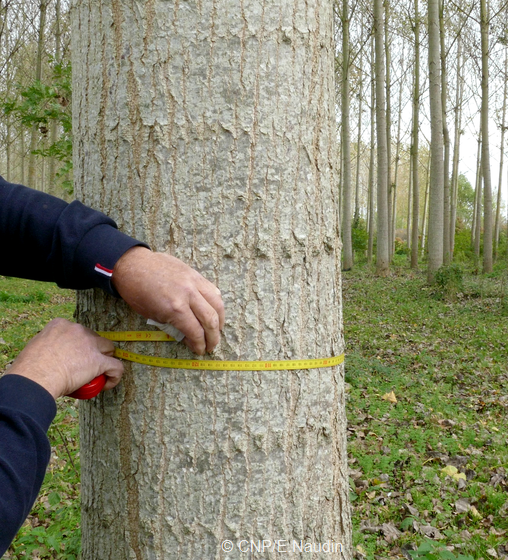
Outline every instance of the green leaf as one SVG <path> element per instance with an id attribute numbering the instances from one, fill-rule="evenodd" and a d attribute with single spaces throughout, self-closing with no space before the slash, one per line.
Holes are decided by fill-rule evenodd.
<path id="1" fill-rule="evenodd" d="M 50 506 L 54 507 L 61 502 L 61 498 L 58 492 L 53 492 L 49 494 L 48 499 Z"/>

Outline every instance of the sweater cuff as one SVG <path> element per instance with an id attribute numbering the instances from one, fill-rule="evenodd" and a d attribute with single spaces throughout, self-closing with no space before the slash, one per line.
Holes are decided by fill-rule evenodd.
<path id="1" fill-rule="evenodd" d="M 0 378 L 0 408 L 6 410 L 11 410 L 29 417 L 46 433 L 56 415 L 57 410 L 55 401 L 51 394 L 40 385 L 32 380 L 20 375 L 12 374 L 6 374 Z"/>
<path id="2" fill-rule="evenodd" d="M 126 251 L 135 246 L 141 246 L 149 248 L 147 244 L 132 238 L 110 225 L 104 224 L 99 224 L 87 232 L 78 245 L 76 253 L 80 255 L 79 262 L 80 269 L 74 273 L 84 279 L 86 283 L 96 286 L 116 297 L 120 297 L 111 282 L 112 275 L 115 264 Z"/>

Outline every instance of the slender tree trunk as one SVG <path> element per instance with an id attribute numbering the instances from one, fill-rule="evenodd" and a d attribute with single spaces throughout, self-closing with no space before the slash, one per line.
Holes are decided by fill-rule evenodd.
<path id="1" fill-rule="evenodd" d="M 403 81 L 401 77 L 400 89 L 399 87 L 398 106 L 397 131 L 397 137 L 395 159 L 395 164 L 392 199 L 391 230 L 391 238 L 393 243 L 392 254 L 394 253 L 395 247 L 396 220 L 397 218 L 397 196 L 398 178 L 399 162 L 400 158 L 401 136 L 402 105 Z M 402 69 L 404 66 L 404 47 L 402 47 L 401 64 Z"/>
<path id="2" fill-rule="evenodd" d="M 407 216 L 406 223 L 406 233 L 407 247 L 410 251 L 412 246 L 412 241 L 411 237 L 412 229 L 411 215 L 412 209 L 412 199 L 413 195 L 412 188 L 412 170 L 413 162 L 411 157 L 409 163 L 409 167 L 410 167 L 409 171 L 408 192 Z"/>
<path id="3" fill-rule="evenodd" d="M 506 110 L 508 90 L 508 49 L 506 45 L 505 46 L 504 78 L 503 100 L 501 130 L 500 156 L 498 186 L 495 223 L 494 244 L 494 252 L 495 258 L 497 258 L 499 238 L 500 228 L 500 216 L 502 185 L 504 158 L 504 149 L 506 125 Z"/>
<path id="4" fill-rule="evenodd" d="M 483 180 L 482 163 L 480 158 L 478 173 L 477 186 L 475 193 L 475 200 L 476 216 L 475 227 L 474 248 L 474 252 L 476 264 L 477 268 L 479 266 L 480 254 L 481 241 L 482 221 L 482 214 Z"/>
<path id="5" fill-rule="evenodd" d="M 420 20 L 418 0 L 414 0 L 415 20 L 414 26 L 415 48 L 414 90 L 413 92 L 411 150 L 412 172 L 412 185 L 413 193 L 412 200 L 411 261 L 411 268 L 418 268 L 419 226 L 419 191 L 420 187 L 419 182 L 419 124 L 420 102 Z"/>
<path id="6" fill-rule="evenodd" d="M 482 69 L 482 102 L 481 109 L 482 131 L 482 171 L 484 186 L 484 226 L 483 249 L 483 272 L 488 273 L 492 271 L 493 265 L 493 224 L 492 189 L 489 148 L 490 144 L 489 135 L 489 75 L 488 58 L 489 40 L 488 36 L 489 30 L 488 11 L 487 0 L 480 0 L 481 20 Z"/>
<path id="7" fill-rule="evenodd" d="M 482 136 L 481 123 L 478 137 L 477 146 L 476 172 L 475 191 L 475 197 L 474 201 L 472 225 L 471 238 L 471 243 L 474 249 L 476 244 L 476 240 L 478 237 L 478 252 L 476 256 L 479 257 L 479 234 L 481 227 L 477 229 L 478 217 L 481 211 L 481 195 L 479 196 L 481 189 L 481 182 L 482 178 L 481 171 L 481 148 Z M 479 222 L 481 225 L 481 217 Z"/>
<path id="8" fill-rule="evenodd" d="M 454 112 L 455 112 L 454 143 L 453 160 L 451 186 L 452 188 L 451 199 L 450 222 L 450 254 L 453 259 L 456 222 L 458 191 L 458 170 L 460 150 L 461 123 L 462 119 L 463 84 L 462 73 L 462 39 L 460 34 L 457 40 L 457 66 L 456 89 L 456 96 Z"/>
<path id="9" fill-rule="evenodd" d="M 375 176 L 375 154 L 376 132 L 376 92 L 375 69 L 375 40 L 373 35 L 371 42 L 371 99 L 370 122 L 370 160 L 369 165 L 368 194 L 368 234 L 369 232 L 368 243 L 367 260 L 370 265 L 373 254 L 373 248 L 375 224 L 375 206 L 374 202 Z"/>
<path id="10" fill-rule="evenodd" d="M 5 151 L 6 161 L 5 177 L 7 181 L 11 181 L 11 165 L 12 141 L 11 131 L 12 133 L 11 119 L 10 115 L 5 115 L 6 139 Z M 3 9 L 1 14 L 3 17 L 2 26 L 6 54 L 10 52 L 10 26 L 5 24 L 8 19 L 9 4 L 6 4 Z M 11 77 L 11 64 L 9 58 L 5 63 L 6 85 L 6 98 L 10 97 Z"/>
<path id="11" fill-rule="evenodd" d="M 357 227 L 360 216 L 360 174 L 361 152 L 362 121 L 363 101 L 363 48 L 362 46 L 359 56 L 359 66 L 360 70 L 359 81 L 359 92 L 358 125 L 357 150 L 355 192 L 355 201 L 354 224 Z M 363 46 L 363 14 L 362 16 L 360 25 L 361 27 L 361 32 L 360 41 Z"/>
<path id="12" fill-rule="evenodd" d="M 386 63 L 385 72 L 386 105 L 386 150 L 387 154 L 386 159 L 387 171 L 387 218 L 389 226 L 388 232 L 389 254 L 390 262 L 393 256 L 394 242 L 391 225 L 392 223 L 393 186 L 391 170 L 392 162 L 392 140 L 391 127 L 392 123 L 391 114 L 391 41 L 389 26 L 390 22 L 390 0 L 383 0 L 384 6 L 384 39 L 385 59 Z"/>
<path id="13" fill-rule="evenodd" d="M 39 23 L 38 42 L 36 62 L 35 80 L 40 81 L 42 77 L 42 59 L 44 43 L 46 17 L 48 0 L 40 0 L 40 14 Z M 30 151 L 29 158 L 28 181 L 28 185 L 34 189 L 36 186 L 36 157 L 34 152 L 37 148 L 38 136 L 38 129 L 36 125 L 33 125 L 31 131 Z M 43 189 L 43 185 L 41 183 L 41 190 Z"/>
<path id="14" fill-rule="evenodd" d="M 429 157 L 427 165 L 426 175 L 425 192 L 423 213 L 422 224 L 422 239 L 421 250 L 422 258 L 424 257 L 427 246 L 427 225 L 429 221 L 428 210 L 428 205 L 430 186 L 430 177 L 431 161 L 431 157 Z"/>
<path id="15" fill-rule="evenodd" d="M 443 261 L 445 265 L 450 264 L 451 260 L 450 243 L 450 179 L 449 175 L 450 159 L 450 139 L 447 118 L 447 79 L 446 56 L 445 34 L 444 13 L 444 0 L 440 0 L 440 43 L 441 75 L 441 91 L 443 119 L 444 164 L 444 190 L 443 207 L 444 211 L 443 222 Z"/>
<path id="16" fill-rule="evenodd" d="M 377 156 L 377 258 L 376 263 L 377 275 L 383 277 L 389 274 L 390 251 L 389 238 L 388 189 L 388 176 L 387 127 L 385 97 L 385 61 L 383 23 L 383 11 L 382 0 L 374 0 L 374 20 L 376 80 L 376 104 Z"/>
<path id="17" fill-rule="evenodd" d="M 342 81 L 341 85 L 342 97 L 342 104 L 341 108 L 342 138 L 341 142 L 342 150 L 342 216 L 341 220 L 342 228 L 343 252 L 343 270 L 350 270 L 353 264 L 351 209 L 352 182 L 351 173 L 351 150 L 350 127 L 350 109 L 349 66 L 350 62 L 349 43 L 349 25 L 348 0 L 342 0 Z"/>
<path id="18" fill-rule="evenodd" d="M 433 283 L 435 273 L 443 263 L 444 180 L 443 157 L 443 118 L 441 88 L 440 53 L 439 10 L 439 0 L 428 0 L 428 25 L 429 47 L 428 51 L 431 128 L 431 158 L 429 204 L 428 265 L 428 282 Z"/>
<path id="19" fill-rule="evenodd" d="M 228 311 L 222 341 L 213 358 L 221 360 L 286 359 L 332 356 L 343 352 L 340 288 L 340 250 L 336 180 L 334 56 L 331 1 L 308 3 L 302 0 L 220 4 L 208 0 L 182 7 L 178 3 L 82 0 L 72 11 L 73 99 L 76 197 L 112 216 L 124 231 L 188 262 L 220 287 Z M 342 366 L 306 371 L 250 372 L 214 372 L 161 369 L 128 363 L 120 389 L 81 405 L 83 558 L 97 560 L 244 559 L 236 543 L 243 540 L 279 539 L 343 543 L 343 557 L 352 558 L 343 373 Z M 78 320 L 94 329 L 119 330 L 144 328 L 144 321 L 117 299 L 89 290 L 78 297 Z M 157 344 L 141 347 L 136 343 L 132 351 L 176 358 L 192 357 L 186 346 Z M 220 550 L 226 538 L 234 548 L 228 555 Z M 303 558 L 288 545 L 287 559 Z"/>
<path id="20" fill-rule="evenodd" d="M 61 0 L 56 0 L 55 11 L 55 61 L 58 65 L 61 61 L 61 28 L 60 24 L 61 10 Z M 54 157 L 50 157 L 49 161 L 48 178 L 48 192 L 54 195 L 61 194 L 56 187 L 56 160 Z M 50 144 L 53 145 L 57 142 L 58 136 L 58 129 L 56 121 L 52 120 L 50 124 Z"/>

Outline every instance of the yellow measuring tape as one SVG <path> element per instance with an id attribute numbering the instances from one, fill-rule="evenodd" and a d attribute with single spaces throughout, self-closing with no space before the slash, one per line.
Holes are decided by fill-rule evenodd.
<path id="1" fill-rule="evenodd" d="M 209 360 L 191 360 L 160 358 L 143 355 L 115 348 L 115 357 L 142 364 L 166 368 L 179 369 L 222 371 L 262 371 L 285 370 L 312 369 L 336 366 L 344 362 L 344 354 L 334 357 L 319 359 L 293 360 L 263 361 L 231 361 Z M 98 332 L 99 335 L 113 341 L 174 341 L 175 339 L 161 331 L 119 331 L 117 332 Z"/>

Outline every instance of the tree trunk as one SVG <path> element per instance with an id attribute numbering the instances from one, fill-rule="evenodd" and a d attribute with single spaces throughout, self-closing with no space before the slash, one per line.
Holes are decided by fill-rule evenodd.
<path id="1" fill-rule="evenodd" d="M 354 224 L 356 228 L 360 218 L 360 175 L 361 153 L 362 120 L 363 102 L 363 78 L 364 74 L 363 67 L 363 31 L 364 27 L 363 22 L 363 14 L 362 14 L 360 26 L 361 30 L 360 41 L 362 46 L 359 55 L 359 92 L 358 123 L 357 150 L 355 196 Z"/>
<path id="2" fill-rule="evenodd" d="M 392 140 L 391 129 L 392 122 L 391 115 L 391 63 L 390 40 L 389 24 L 390 20 L 390 0 L 383 0 L 384 6 L 384 41 L 385 59 L 386 63 L 384 80 L 386 92 L 386 99 L 385 103 L 386 111 L 386 150 L 387 154 L 386 158 L 387 190 L 387 210 L 388 230 L 389 260 L 392 260 L 394 249 L 394 242 L 391 225 L 392 223 L 392 199 L 393 187 L 391 171 L 392 160 L 391 157 Z"/>
<path id="3" fill-rule="evenodd" d="M 428 25 L 429 47 L 428 51 L 429 71 L 429 85 L 431 124 L 431 157 L 429 205 L 428 250 L 428 282 L 433 283 L 435 272 L 443 265 L 443 229 L 444 207 L 444 180 L 443 157 L 443 119 L 441 91 L 440 50 L 439 11 L 439 0 L 428 0 Z"/>
<path id="4" fill-rule="evenodd" d="M 495 222 L 494 235 L 494 252 L 495 258 L 497 258 L 499 238 L 500 228 L 500 215 L 502 187 L 502 181 L 504 161 L 504 149 L 506 125 L 506 110 L 508 90 L 508 49 L 505 44 L 504 79 L 503 99 L 501 129 L 500 152 L 499 174 Z"/>
<path id="5" fill-rule="evenodd" d="M 343 0 L 341 17 L 342 21 L 342 78 L 341 82 L 342 100 L 341 110 L 342 136 L 341 146 L 342 150 L 342 215 L 341 219 L 343 248 L 343 267 L 346 271 L 352 269 L 353 263 L 351 209 L 352 188 L 351 167 L 350 111 L 349 66 L 350 62 L 349 45 L 349 27 L 348 0 Z"/>
<path id="6" fill-rule="evenodd" d="M 36 60 L 35 80 L 40 81 L 42 77 L 42 57 L 44 44 L 45 26 L 48 0 L 41 0 L 40 5 L 40 13 L 38 39 L 37 55 Z M 28 180 L 28 185 L 34 189 L 36 186 L 36 157 L 34 152 L 37 148 L 38 134 L 38 129 L 36 125 L 33 125 L 31 131 L 30 152 L 29 157 Z M 41 190 L 43 190 L 43 186 L 41 183 Z"/>
<path id="7" fill-rule="evenodd" d="M 392 200 L 391 225 L 392 255 L 395 250 L 395 238 L 397 214 L 397 198 L 398 178 L 399 162 L 400 158 L 401 136 L 402 105 L 402 99 L 403 81 L 401 76 L 398 100 L 397 141 L 396 142 L 395 163 L 394 176 L 392 194 Z M 401 64 L 402 69 L 404 66 L 404 46 L 402 47 Z"/>
<path id="8" fill-rule="evenodd" d="M 61 61 L 61 27 L 60 23 L 61 11 L 61 0 L 56 0 L 55 11 L 55 63 L 59 64 Z M 48 179 L 48 192 L 57 196 L 63 193 L 57 189 L 56 180 L 56 158 L 51 156 L 49 160 Z M 50 145 L 54 145 L 57 141 L 58 137 L 58 129 L 56 121 L 52 120 L 50 124 Z"/>
<path id="9" fill-rule="evenodd" d="M 75 140 L 75 188 L 79 199 L 110 214 L 124 231 L 184 260 L 219 286 L 227 308 L 222 342 L 212 357 L 222 360 L 273 360 L 332 356 L 343 352 L 340 283 L 340 248 L 335 174 L 334 51 L 332 36 L 332 3 L 324 1 L 310 5 L 302 0 L 221 4 L 209 1 L 182 6 L 157 0 L 153 2 L 81 0 L 72 13 L 73 105 Z M 352 558 L 343 373 L 342 367 L 300 371 L 254 372 L 212 372 L 159 369 L 128 363 L 120 389 L 81 405 L 83 558 L 96 560 L 243 559 L 237 541 L 288 540 L 287 558 L 301 558 L 291 542 L 342 543 L 344 557 Z M 79 295 L 78 319 L 95 330 L 143 329 L 144 321 L 118 301 L 98 291 Z M 133 352 L 189 359 L 191 353 L 182 345 L 136 343 Z M 234 543 L 229 555 L 220 549 L 226 538 Z M 330 557 L 316 551 L 309 558 Z"/>
<path id="10" fill-rule="evenodd" d="M 415 38 L 415 59 L 414 80 L 412 126 L 411 147 L 413 200 L 412 203 L 411 259 L 411 268 L 418 268 L 418 250 L 419 244 L 418 240 L 419 228 L 419 125 L 420 99 L 420 17 L 419 13 L 418 0 L 414 0 L 415 12 L 414 34 Z"/>
<path id="11" fill-rule="evenodd" d="M 453 259 L 457 208 L 458 190 L 458 170 L 460 150 L 461 123 L 462 119 L 463 86 L 462 69 L 462 39 L 460 35 L 457 40 L 457 64 L 456 87 L 455 115 L 454 136 L 454 144 L 451 187 L 450 231 L 450 255 Z"/>
<path id="12" fill-rule="evenodd" d="M 428 222 L 428 204 L 430 185 L 430 176 L 431 158 L 429 157 L 427 164 L 426 176 L 425 191 L 424 203 L 422 223 L 422 235 L 421 252 L 423 258 L 427 249 L 427 234 L 426 230 Z"/>
<path id="13" fill-rule="evenodd" d="M 450 139 L 447 120 L 447 82 L 446 59 L 445 31 L 444 12 L 444 0 L 440 0 L 440 42 L 441 74 L 441 89 L 443 121 L 444 162 L 443 160 L 444 172 L 443 183 L 444 187 L 443 210 L 444 214 L 443 219 L 443 261 L 446 266 L 451 263 L 450 243 L 450 188 L 449 173 L 450 151 Z"/>
<path id="14" fill-rule="evenodd" d="M 490 144 L 489 137 L 489 77 L 488 58 L 489 40 L 488 36 L 489 30 L 488 13 L 487 0 L 480 0 L 481 18 L 481 39 L 482 61 L 482 100 L 481 109 L 482 131 L 482 168 L 484 195 L 484 226 L 483 249 L 483 272 L 486 273 L 492 272 L 493 264 L 493 223 L 492 200 L 492 191 L 490 161 L 489 148 Z"/>
<path id="15" fill-rule="evenodd" d="M 479 257 L 480 251 L 480 245 L 481 217 L 479 218 L 481 211 L 481 192 L 481 182 L 482 178 L 481 171 L 481 151 L 482 133 L 481 124 L 478 137 L 477 146 L 476 172 L 475 191 L 475 195 L 473 211 L 471 238 L 471 243 L 475 250 L 476 257 Z M 478 245 L 477 252 L 476 249 L 476 245 Z"/>
<path id="16" fill-rule="evenodd" d="M 375 71 L 375 40 L 372 36 L 371 45 L 371 99 L 370 122 L 370 155 L 369 168 L 368 191 L 368 231 L 369 235 L 368 240 L 367 260 L 370 265 L 373 254 L 373 247 L 375 228 L 374 187 L 375 189 L 375 154 L 376 132 L 376 94 Z"/>
<path id="17" fill-rule="evenodd" d="M 389 236 L 388 191 L 387 129 L 385 99 L 385 63 L 383 17 L 382 0 L 374 0 L 374 23 L 376 79 L 376 110 L 377 152 L 377 251 L 376 274 L 383 277 L 389 274 L 390 251 Z"/>

